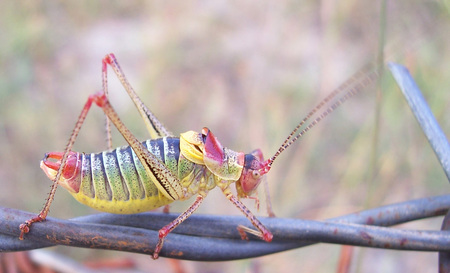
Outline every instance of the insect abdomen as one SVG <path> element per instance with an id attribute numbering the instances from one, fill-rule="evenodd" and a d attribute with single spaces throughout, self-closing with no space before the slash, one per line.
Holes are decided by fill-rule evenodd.
<path id="1" fill-rule="evenodd" d="M 78 193 L 72 193 L 77 200 L 82 203 L 101 211 L 124 214 L 129 213 L 135 213 L 146 211 L 166 205 L 173 201 L 164 196 L 156 187 L 155 183 L 159 183 L 156 178 L 152 174 L 148 174 L 130 146 L 125 146 L 113 150 L 94 154 L 82 154 L 82 165 L 80 189 Z M 177 175 L 178 169 L 178 162 L 180 154 L 179 147 L 179 139 L 167 137 L 143 142 L 144 146 L 153 154 L 165 163 L 166 166 Z"/>

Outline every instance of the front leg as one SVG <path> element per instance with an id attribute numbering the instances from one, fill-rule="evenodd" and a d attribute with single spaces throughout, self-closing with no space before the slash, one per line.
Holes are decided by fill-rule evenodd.
<path id="1" fill-rule="evenodd" d="M 243 239 L 247 239 L 245 232 L 247 232 L 255 235 L 267 242 L 271 242 L 273 237 L 272 233 L 259 221 L 245 205 L 234 196 L 228 186 L 222 188 L 222 190 L 228 200 L 230 200 L 237 208 L 243 212 L 243 213 L 257 229 L 258 230 L 254 230 L 243 226 L 238 226 L 238 230 L 242 238 Z"/>

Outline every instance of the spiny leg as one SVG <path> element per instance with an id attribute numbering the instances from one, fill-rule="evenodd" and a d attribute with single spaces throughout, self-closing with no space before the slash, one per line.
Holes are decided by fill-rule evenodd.
<path id="1" fill-rule="evenodd" d="M 170 171 L 164 163 L 147 149 L 127 128 L 120 119 L 116 111 L 112 107 L 108 99 L 104 93 L 100 92 L 91 96 L 89 99 L 94 101 L 96 105 L 100 107 L 115 126 L 131 147 L 138 158 L 149 175 L 153 175 L 157 179 L 158 183 L 155 184 L 162 193 L 168 198 L 172 200 L 179 200 L 182 196 L 182 189 L 177 176 Z"/>
<path id="2" fill-rule="evenodd" d="M 45 220 L 50 208 L 50 206 L 54 198 L 59 180 L 61 176 L 62 172 L 67 160 L 68 156 L 77 137 L 83 123 L 92 104 L 93 100 L 90 96 L 89 98 L 80 114 L 64 151 L 63 155 L 61 159 L 61 164 L 58 170 L 50 190 L 49 195 L 45 203 L 43 208 L 37 216 L 28 220 L 24 223 L 20 225 L 21 234 L 18 239 L 23 240 L 24 234 L 29 232 L 31 225 L 36 222 L 40 222 Z"/>
<path id="3" fill-rule="evenodd" d="M 109 106 L 110 110 L 108 110 L 102 106 L 106 116 L 106 127 L 108 143 L 108 149 L 112 148 L 111 141 L 110 122 L 110 118 L 108 118 L 108 113 L 116 117 L 117 122 L 116 126 L 124 137 L 128 141 L 142 163 L 145 167 L 145 161 L 143 153 L 147 154 L 145 157 L 155 157 L 146 150 L 141 152 L 135 150 L 142 150 L 143 146 L 137 140 L 126 128 L 120 120 L 115 112 L 110 105 L 108 99 L 108 90 L 107 67 L 109 64 L 138 109 L 139 112 L 144 121 L 152 139 L 168 136 L 172 136 L 172 133 L 164 127 L 164 126 L 146 106 L 136 93 L 127 79 L 114 54 L 110 53 L 102 59 L 102 79 L 103 93 Z M 153 162 L 158 161 L 158 165 L 163 165 L 160 172 L 168 172 L 167 168 L 157 159 L 152 159 Z M 124 133 L 128 135 L 132 136 L 134 145 L 130 143 Z M 169 209 L 169 205 L 166 205 L 163 210 L 168 213 Z M 146 168 L 148 172 L 151 169 Z"/>
<path id="4" fill-rule="evenodd" d="M 158 186 L 160 190 L 165 192 L 167 197 L 176 200 L 180 198 L 182 190 L 177 177 L 155 156 L 148 151 L 143 145 L 126 127 L 122 122 L 115 111 L 110 104 L 105 93 L 100 92 L 89 97 L 77 121 L 74 129 L 61 159 L 61 164 L 55 177 L 48 197 L 41 212 L 35 217 L 28 220 L 19 226 L 21 233 L 19 238 L 23 239 L 24 234 L 29 232 L 30 227 L 33 223 L 45 220 L 55 195 L 58 183 L 70 152 L 87 114 L 93 103 L 102 108 L 104 112 L 117 128 L 130 145 L 148 173 L 154 175 L 160 183 Z"/>
<path id="5" fill-rule="evenodd" d="M 108 99 L 109 99 L 108 85 L 107 72 L 107 66 L 105 62 L 105 58 L 103 59 L 102 60 L 102 88 L 103 92 Z M 108 150 L 112 150 L 112 141 L 111 126 L 111 122 L 109 118 L 105 115 L 105 120 L 106 134 L 107 148 Z"/>
<path id="6" fill-rule="evenodd" d="M 166 236 L 174 229 L 188 218 L 200 205 L 204 199 L 204 196 L 200 195 L 198 195 L 195 201 L 189 208 L 170 223 L 159 230 L 159 239 L 152 257 L 153 259 L 157 259 L 159 257 L 159 253 L 161 250 Z"/>
<path id="7" fill-rule="evenodd" d="M 229 187 L 227 187 L 222 189 L 223 192 L 228 200 L 230 200 L 237 208 L 243 212 L 243 213 L 258 230 L 254 230 L 243 226 L 238 226 L 238 230 L 242 238 L 243 239 L 247 239 L 245 232 L 251 233 L 257 236 L 267 242 L 271 242 L 273 237 L 272 233 L 259 221 L 243 203 L 239 201 L 237 197 L 233 195 Z"/>
<path id="8" fill-rule="evenodd" d="M 110 53 L 111 54 L 106 55 L 102 61 L 103 89 L 104 93 L 108 96 L 107 85 L 107 65 L 110 65 L 113 70 L 138 109 L 139 112 L 144 121 L 152 139 L 157 138 L 168 136 L 173 136 L 173 134 L 168 130 L 165 127 L 156 117 L 145 105 L 136 93 L 128 81 L 117 60 L 114 54 Z"/>

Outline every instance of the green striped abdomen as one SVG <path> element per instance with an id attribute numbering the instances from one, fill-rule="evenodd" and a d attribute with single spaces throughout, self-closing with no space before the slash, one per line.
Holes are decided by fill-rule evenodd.
<path id="1" fill-rule="evenodd" d="M 128 145 L 113 150 L 94 154 L 82 154 L 81 162 L 82 166 L 80 177 L 81 182 L 79 192 L 71 194 L 80 202 L 98 210 L 106 212 L 124 214 L 136 213 L 151 210 L 168 204 L 174 201 L 164 196 L 154 184 L 159 183 L 155 176 L 146 172 L 142 164 Z M 146 148 L 163 162 L 179 179 L 184 191 L 184 197 L 179 200 L 185 200 L 200 190 L 209 190 L 215 186 L 215 178 L 204 165 L 195 164 L 189 161 L 180 154 L 179 139 L 170 137 L 144 141 L 143 143 Z"/>

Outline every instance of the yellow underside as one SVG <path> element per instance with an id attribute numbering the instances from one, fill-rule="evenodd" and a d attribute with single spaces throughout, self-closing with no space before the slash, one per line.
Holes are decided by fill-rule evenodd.
<path id="1" fill-rule="evenodd" d="M 124 201 L 114 200 L 109 201 L 107 200 L 101 200 L 97 198 L 91 198 L 85 195 L 78 193 L 71 193 L 74 198 L 81 203 L 100 211 L 105 212 L 117 214 L 131 214 L 143 212 L 152 210 L 163 206 L 169 204 L 174 201 L 167 198 L 163 195 L 161 193 L 157 196 L 148 197 L 144 199 L 140 199 Z"/>

